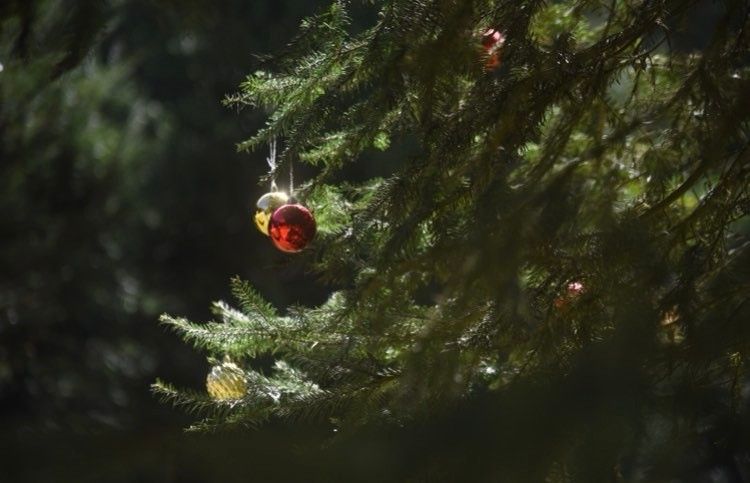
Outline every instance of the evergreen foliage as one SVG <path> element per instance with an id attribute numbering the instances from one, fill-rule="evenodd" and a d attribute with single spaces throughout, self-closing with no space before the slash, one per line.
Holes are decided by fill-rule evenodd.
<path id="1" fill-rule="evenodd" d="M 113 56 L 87 55 L 105 22 L 103 2 L 70 2 L 45 0 L 4 2 L 0 8 L 0 186 L 0 405 L 5 436 L 36 430 L 66 431 L 94 427 L 124 427 L 149 403 L 148 399 L 128 396 L 153 377 L 155 350 L 140 342 L 150 330 L 143 324 L 136 330 L 134 320 L 149 304 L 161 306 L 149 295 L 138 293 L 139 283 L 131 247 L 140 241 L 143 211 L 141 192 L 145 160 L 161 153 L 161 144 L 169 130 L 165 122 L 157 122 L 158 105 L 144 97 L 130 77 L 134 66 Z"/>
<path id="2" fill-rule="evenodd" d="M 303 23 L 298 36 L 272 67 L 251 75 L 227 104 L 269 110 L 268 124 L 239 148 L 261 148 L 272 136 L 285 140 L 278 173 L 298 159 L 318 168 L 317 175 L 295 193 L 316 213 L 320 235 L 305 261 L 337 290 L 320 307 L 276 310 L 245 281 L 232 281 L 239 309 L 220 301 L 213 305 L 216 321 L 205 324 L 165 315 L 163 321 L 212 357 L 228 355 L 244 364 L 250 388 L 244 398 L 230 404 L 156 383 L 155 391 L 206 416 L 197 428 L 258 424 L 274 417 L 328 422 L 346 434 L 378 426 L 403 436 L 426 426 L 444 429 L 458 413 L 466 431 L 457 430 L 463 449 L 452 448 L 451 457 L 424 464 L 414 475 L 466 476 L 466 460 L 485 479 L 509 481 L 663 480 L 718 471 L 731 481 L 748 478 L 750 386 L 746 369 L 750 352 L 750 254 L 748 213 L 750 169 L 750 46 L 747 2 L 730 0 L 709 6 L 688 0 L 516 2 L 493 0 L 392 0 L 373 3 L 378 15 L 372 26 L 356 33 L 350 25 L 348 2 L 340 1 Z M 360 184 L 341 182 L 340 171 L 379 150 L 399 156 L 397 169 Z M 479 38 L 487 28 L 501 29 L 507 37 L 498 70 L 487 71 Z M 708 38 L 690 31 L 699 6 L 718 15 L 706 23 Z M 441 455 L 450 441 L 429 446 Z M 263 357 L 276 361 L 272 368 L 257 363 Z M 493 436 L 476 438 L 477 427 Z"/>

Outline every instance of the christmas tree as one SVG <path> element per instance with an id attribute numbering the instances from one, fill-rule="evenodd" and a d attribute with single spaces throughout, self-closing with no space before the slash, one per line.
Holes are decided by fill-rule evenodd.
<path id="1" fill-rule="evenodd" d="M 252 426 L 275 420 L 320 422 L 338 431 L 337 442 L 370 434 L 408 452 L 409 465 L 389 476 L 514 481 L 657 481 L 717 474 L 726 482 L 748 478 L 750 386 L 746 370 L 750 346 L 749 198 L 750 147 L 749 6 L 742 0 L 707 5 L 687 1 L 538 2 L 389 0 L 358 8 L 341 1 L 304 22 L 286 51 L 252 75 L 226 104 L 268 110 L 268 125 L 239 146 L 250 151 L 278 139 L 279 155 L 267 177 L 284 185 L 287 169 L 306 164 L 309 177 L 290 194 L 314 213 L 318 237 L 301 254 L 283 255 L 289 264 L 305 264 L 334 290 L 320 307 L 273 307 L 246 280 L 231 281 L 237 304 L 214 303 L 216 320 L 207 324 L 165 315 L 162 320 L 207 354 L 214 365 L 206 393 L 186 391 L 158 381 L 155 392 L 202 415 L 194 429 Z M 364 162 L 377 175 L 353 181 L 346 171 Z M 363 29 L 352 26 L 352 11 L 370 23 Z"/>

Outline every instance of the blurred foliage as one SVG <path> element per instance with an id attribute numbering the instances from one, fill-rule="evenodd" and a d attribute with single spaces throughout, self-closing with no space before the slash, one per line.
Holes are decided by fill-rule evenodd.
<path id="1" fill-rule="evenodd" d="M 251 52 L 281 48 L 304 14 L 314 7 L 307 2 L 183 1 L 119 1 L 20 0 L 0 3 L 0 323 L 0 443 L 8 460 L 20 466 L 1 471 L 21 480 L 32 467 L 23 455 L 70 439 L 73 451 L 94 452 L 97 440 L 118 442 L 123 459 L 139 460 L 142 438 L 172 438 L 185 419 L 155 402 L 147 387 L 157 374 L 166 374 L 186 384 L 203 385 L 207 363 L 173 341 L 155 322 L 163 310 L 179 310 L 198 318 L 208 317 L 203 298 L 227 296 L 226 281 L 236 273 L 256 280 L 281 303 L 320 299 L 324 289 L 307 284 L 299 270 L 280 265 L 280 259 L 253 230 L 248 211 L 263 189 L 256 184 L 265 163 L 237 153 L 234 145 L 257 126 L 259 116 L 235 114 L 220 102 L 259 61 Z M 82 481 L 86 468 L 50 469 L 56 480 Z M 138 473 L 122 472 L 117 481 L 137 480 Z M 269 266 L 277 271 L 274 277 L 267 276 Z M 207 464 L 193 461 L 193 469 Z"/>
<path id="2" fill-rule="evenodd" d="M 59 42 L 76 11 L 69 14 L 58 1 L 32 6 L 34 18 L 28 25 L 12 17 L 2 23 L 2 58 L 4 65 L 1 82 L 2 155 L 0 215 L 2 279 L 0 285 L 3 380 L 2 402 L 6 428 L 30 429 L 29 423 L 42 428 L 57 429 L 95 424 L 121 425 L 137 393 L 134 383 L 155 369 L 154 349 L 139 342 L 145 334 L 133 322 L 150 311 L 141 308 L 157 302 L 152 298 L 138 299 L 138 275 L 127 245 L 145 225 L 143 201 L 139 198 L 146 160 L 161 156 L 160 146 L 170 135 L 169 122 L 161 122 L 159 105 L 144 98 L 131 78 L 132 66 L 91 56 L 79 63 L 70 58 L 74 42 Z"/>

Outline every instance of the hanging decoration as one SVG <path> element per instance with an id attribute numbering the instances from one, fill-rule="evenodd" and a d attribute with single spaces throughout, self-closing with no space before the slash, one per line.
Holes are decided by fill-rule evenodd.
<path id="1" fill-rule="evenodd" d="M 254 218 L 255 224 L 259 231 L 270 237 L 274 245 L 279 250 L 288 253 L 295 253 L 304 249 L 312 240 L 316 233 L 316 224 L 313 214 L 305 207 L 294 200 L 292 196 L 294 183 L 293 167 L 290 162 L 289 183 L 289 194 L 278 190 L 275 180 L 276 172 L 276 140 L 274 137 L 269 144 L 270 154 L 267 160 L 269 167 L 269 173 L 272 179 L 271 184 L 271 191 L 260 197 L 256 204 L 257 209 Z"/>
<path id="2" fill-rule="evenodd" d="M 287 204 L 275 210 L 270 220 L 269 227 L 269 233 L 272 241 L 279 250 L 290 253 L 295 253 L 300 251 L 306 247 L 314 237 L 316 232 L 316 222 L 311 212 L 305 207 L 300 204 Z"/>
<path id="3" fill-rule="evenodd" d="M 221 364 L 213 366 L 206 380 L 206 388 L 208 393 L 214 400 L 221 401 L 228 401 L 240 399 L 244 397 L 248 389 L 247 379 L 244 371 L 226 356 Z"/>
<path id="4" fill-rule="evenodd" d="M 257 210 L 254 219 L 257 228 L 265 235 L 269 235 L 268 227 L 272 215 L 276 209 L 288 203 L 289 197 L 287 194 L 281 191 L 272 191 L 260 197 L 256 204 Z"/>
<path id="5" fill-rule="evenodd" d="M 558 310 L 566 309 L 582 295 L 585 293 L 586 289 L 583 283 L 577 280 L 569 282 L 566 286 L 566 289 L 564 293 L 555 298 L 554 305 Z"/>
<path id="6" fill-rule="evenodd" d="M 492 71 L 498 68 L 501 63 L 501 52 L 506 40 L 505 34 L 496 29 L 490 28 L 485 31 L 482 36 L 481 43 L 486 55 L 485 62 L 485 71 Z"/>
<path id="7" fill-rule="evenodd" d="M 255 225 L 261 233 L 268 236 L 268 226 L 271 216 L 276 209 L 289 201 L 289 196 L 284 192 L 278 190 L 275 180 L 276 160 L 276 140 L 274 137 L 269 144 L 270 153 L 267 161 L 272 179 L 271 184 L 271 191 L 261 196 L 256 203 L 256 212 L 254 217 Z"/>

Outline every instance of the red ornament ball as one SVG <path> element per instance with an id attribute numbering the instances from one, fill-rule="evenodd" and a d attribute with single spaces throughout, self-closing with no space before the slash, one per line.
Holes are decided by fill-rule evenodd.
<path id="1" fill-rule="evenodd" d="M 567 284 L 566 288 L 568 296 L 573 297 L 577 297 L 585 292 L 585 286 L 579 281 L 572 281 Z"/>
<path id="2" fill-rule="evenodd" d="M 283 252 L 294 253 L 301 251 L 311 242 L 316 233 L 316 222 L 311 212 L 306 208 L 299 204 L 287 204 L 280 207 L 274 211 L 269 223 L 269 235 L 274 245 Z"/>
<path id="3" fill-rule="evenodd" d="M 554 300 L 554 304 L 557 309 L 566 309 L 570 304 L 574 302 L 582 295 L 586 292 L 586 288 L 582 282 L 575 280 L 577 281 L 572 281 L 567 284 L 565 293 L 559 296 Z"/>
<path id="4" fill-rule="evenodd" d="M 498 30 L 494 29 L 488 29 L 483 33 L 481 42 L 486 51 L 491 51 L 504 45 L 506 38 L 504 34 Z"/>
<path id="5" fill-rule="evenodd" d="M 496 29 L 489 28 L 482 34 L 481 43 L 486 55 L 485 62 L 485 71 L 492 71 L 496 69 L 500 66 L 502 59 L 501 60 L 502 48 L 506 41 L 506 37 L 504 33 Z"/>

